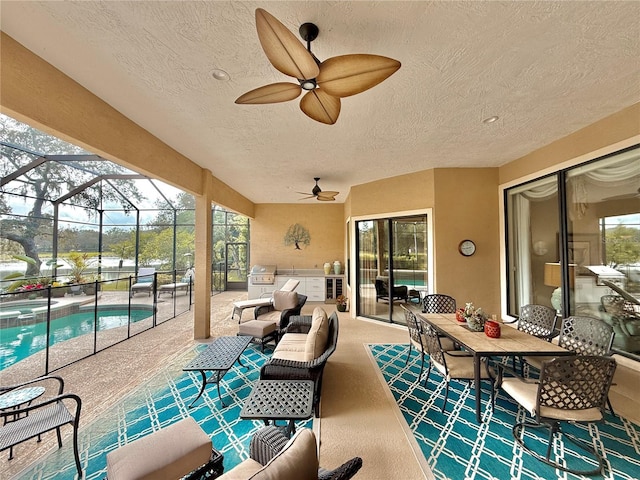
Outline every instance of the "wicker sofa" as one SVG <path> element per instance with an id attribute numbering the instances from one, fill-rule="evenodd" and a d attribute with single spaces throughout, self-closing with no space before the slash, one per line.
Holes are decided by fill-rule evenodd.
<path id="1" fill-rule="evenodd" d="M 305 379 L 314 381 L 314 410 L 315 418 L 319 417 L 319 406 L 321 394 L 323 372 L 327 361 L 336 349 L 338 337 L 338 315 L 334 311 L 328 318 L 325 311 L 320 307 L 316 307 L 311 315 L 295 316 L 291 317 L 289 325 L 274 351 L 273 356 L 261 367 L 260 379 Z"/>

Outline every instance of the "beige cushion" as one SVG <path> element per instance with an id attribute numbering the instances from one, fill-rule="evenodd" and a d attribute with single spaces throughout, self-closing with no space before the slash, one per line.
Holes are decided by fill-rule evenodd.
<path id="1" fill-rule="evenodd" d="M 312 323 L 309 331 L 307 335 L 306 347 L 305 352 L 310 361 L 319 357 L 325 350 L 329 332 L 327 315 L 325 310 L 320 307 L 316 307 L 313 312 L 312 317 Z"/>
<path id="2" fill-rule="evenodd" d="M 245 460 L 232 469 L 225 473 L 221 476 L 216 478 L 219 480 L 245 480 L 249 478 L 263 467 L 260 463 L 250 458 Z"/>
<path id="3" fill-rule="evenodd" d="M 274 352 L 274 356 L 277 352 L 286 351 L 292 351 L 304 353 L 306 347 L 307 335 L 302 333 L 287 333 L 282 337 L 277 346 Z"/>
<path id="4" fill-rule="evenodd" d="M 538 383 L 527 383 L 515 378 L 508 378 L 503 380 L 501 388 L 528 411 L 531 415 L 535 417 L 536 409 L 536 402 L 538 387 Z M 540 412 L 541 417 L 567 421 L 598 421 L 602 419 L 601 411 L 597 408 L 593 408 L 582 410 L 568 410 L 542 406 Z"/>
<path id="5" fill-rule="evenodd" d="M 212 448 L 212 441 L 192 417 L 188 417 L 178 422 L 116 449 L 107 454 L 107 477 L 111 480 L 173 480 L 185 475 L 208 462 L 211 456 Z"/>
<path id="6" fill-rule="evenodd" d="M 272 358 L 276 358 L 278 359 L 295 361 L 300 362 L 306 362 L 310 360 L 304 351 L 281 351 L 273 353 Z"/>
<path id="7" fill-rule="evenodd" d="M 251 480 L 318 480 L 318 464 L 316 440 L 315 436 L 312 430 L 308 429 L 300 429 L 296 433 L 279 453 L 268 463 L 264 467 L 248 479 Z"/>
<path id="8" fill-rule="evenodd" d="M 281 312 L 282 311 L 296 307 L 298 303 L 298 296 L 297 292 L 293 291 L 290 292 L 288 291 L 277 290 L 273 292 L 273 301 L 274 309 Z"/>
<path id="9" fill-rule="evenodd" d="M 280 288 L 281 291 L 285 291 L 289 292 L 294 291 L 297 287 L 299 285 L 300 281 L 295 279 L 288 279 L 284 285 Z"/>
<path id="10" fill-rule="evenodd" d="M 271 310 L 258 316 L 257 319 L 261 321 L 279 323 L 281 319 L 282 313 L 281 311 L 275 310 Z"/>
<path id="11" fill-rule="evenodd" d="M 267 335 L 275 331 L 277 327 L 275 322 L 271 321 L 252 320 L 240 324 L 238 332 L 239 334 L 252 336 L 258 338 L 262 338 Z"/>

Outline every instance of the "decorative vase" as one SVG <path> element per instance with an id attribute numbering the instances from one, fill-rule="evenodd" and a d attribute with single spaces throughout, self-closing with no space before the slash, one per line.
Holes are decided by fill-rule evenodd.
<path id="1" fill-rule="evenodd" d="M 500 325 L 497 321 L 489 320 L 485 323 L 484 330 L 486 335 L 491 338 L 499 338 L 501 334 L 501 329 Z"/>
<path id="2" fill-rule="evenodd" d="M 477 315 L 473 315 L 467 319 L 467 324 L 469 328 L 469 330 L 477 332 L 481 332 L 484 330 L 484 326 L 485 322 L 483 318 Z"/>
<path id="3" fill-rule="evenodd" d="M 331 272 L 331 264 L 329 262 L 325 262 L 327 263 L 324 263 L 324 271 L 325 275 L 329 275 Z"/>
<path id="4" fill-rule="evenodd" d="M 342 312 L 346 312 L 346 305 L 342 304 L 337 304 L 337 311 Z"/>
<path id="5" fill-rule="evenodd" d="M 464 311 L 461 307 L 460 309 L 457 309 L 455 313 L 457 322 L 466 323 L 466 319 L 464 315 Z"/>
<path id="6" fill-rule="evenodd" d="M 341 265 L 339 261 L 335 261 L 333 265 L 334 271 L 335 274 L 338 275 L 341 273 Z"/>

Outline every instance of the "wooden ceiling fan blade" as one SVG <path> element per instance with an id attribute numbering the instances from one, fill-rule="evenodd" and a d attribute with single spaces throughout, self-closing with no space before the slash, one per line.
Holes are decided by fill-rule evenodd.
<path id="1" fill-rule="evenodd" d="M 320 201 L 335 201 L 336 199 L 332 196 L 324 196 L 320 194 L 317 196 L 317 200 Z"/>
<path id="2" fill-rule="evenodd" d="M 292 100 L 298 97 L 302 90 L 300 85 L 286 82 L 281 82 L 260 87 L 250 91 L 240 96 L 235 102 L 237 104 L 267 104 L 284 102 Z"/>
<path id="3" fill-rule="evenodd" d="M 258 8 L 255 13 L 256 17 L 256 26 L 259 39 L 263 49 L 271 64 L 280 72 L 298 79 L 313 79 L 319 74 L 319 68 L 313 57 L 291 31 L 286 28 L 282 23 L 265 10 Z"/>
<path id="4" fill-rule="evenodd" d="M 336 191 L 324 191 L 324 190 L 320 192 L 319 191 L 318 196 L 336 197 L 334 196 L 336 196 L 340 193 Z"/>
<path id="5" fill-rule="evenodd" d="M 316 79 L 318 84 L 326 93 L 338 97 L 346 97 L 360 93 L 382 82 L 398 70 L 402 64 L 398 61 L 387 57 L 367 54 L 354 54 L 334 57 L 328 59 L 321 63 L 320 72 Z"/>
<path id="6" fill-rule="evenodd" d="M 309 195 L 307 196 L 299 199 L 299 200 L 303 200 L 315 198 L 315 195 Z M 301 192 L 296 192 L 299 193 Z"/>
<path id="7" fill-rule="evenodd" d="M 319 122 L 331 125 L 335 123 L 338 119 L 341 107 L 341 102 L 339 98 L 330 95 L 318 88 L 306 93 L 302 98 L 300 104 L 301 110 L 309 117 Z"/>

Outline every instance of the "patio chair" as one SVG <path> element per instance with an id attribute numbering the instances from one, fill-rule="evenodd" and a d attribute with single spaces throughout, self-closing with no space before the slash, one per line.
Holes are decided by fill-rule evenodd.
<path id="1" fill-rule="evenodd" d="M 155 278 L 155 268 L 149 267 L 143 267 L 139 269 L 136 281 L 130 288 L 130 298 L 132 298 L 136 293 L 141 292 L 147 292 L 149 297 L 153 291 Z"/>
<path id="2" fill-rule="evenodd" d="M 450 296 L 443 294 L 428 294 L 423 299 L 422 304 L 422 313 L 455 313 L 456 309 L 456 299 Z"/>
<path id="3" fill-rule="evenodd" d="M 249 453 L 249 458 L 244 461 L 218 478 L 222 480 L 256 478 L 290 480 L 347 480 L 353 477 L 360 469 L 362 465 L 362 458 L 354 457 L 332 471 L 318 466 L 316 437 L 311 429 L 299 429 L 290 440 L 280 427 L 267 426 L 260 429 L 251 439 Z"/>
<path id="4" fill-rule="evenodd" d="M 52 430 L 56 430 L 58 447 L 62 449 L 61 427 L 69 423 L 73 428 L 73 444 L 75 461 L 79 479 L 83 476 L 79 455 L 77 434 L 82 402 L 76 394 L 64 393 L 64 382 L 62 378 L 57 376 L 44 376 L 15 385 L 0 387 L 0 394 L 5 397 L 13 394 L 16 398 L 34 388 L 41 387 L 38 396 L 31 401 L 21 402 L 17 400 L 14 407 L 0 410 L 1 425 L 0 430 L 0 451 L 9 449 L 9 460 L 13 459 L 13 447 L 36 436 L 40 442 L 41 435 Z"/>
<path id="5" fill-rule="evenodd" d="M 555 309 L 544 305 L 532 304 L 521 306 L 519 317 L 517 321 L 517 329 L 534 336 L 550 341 L 559 334 L 555 330 L 557 319 L 557 313 Z M 516 358 L 518 358 L 520 365 L 520 371 L 522 375 L 524 366 L 521 356 L 517 357 L 513 355 L 512 360 L 514 370 L 516 367 Z"/>
<path id="6" fill-rule="evenodd" d="M 600 319 L 592 317 L 580 316 L 572 316 L 563 319 L 560 333 L 558 339 L 558 345 L 579 355 L 597 355 L 606 356 L 610 355 L 614 334 L 612 327 Z M 555 358 L 546 356 L 527 356 L 523 358 L 529 365 L 539 370 L 541 369 L 543 362 Z"/>
<path id="7" fill-rule="evenodd" d="M 640 301 L 632 302 L 619 295 L 603 295 L 601 298 L 601 304 L 603 312 L 601 315 L 604 321 L 612 327 L 615 333 L 613 346 L 619 349 L 627 352 L 640 353 Z"/>
<path id="8" fill-rule="evenodd" d="M 380 277 L 374 280 L 374 282 L 376 293 L 376 303 L 379 300 L 383 300 L 388 302 L 390 297 L 389 288 L 389 282 L 388 278 Z M 403 285 L 398 286 L 393 286 L 392 292 L 391 301 L 395 301 L 398 300 L 408 302 L 408 287 Z"/>
<path id="9" fill-rule="evenodd" d="M 440 337 L 434 328 L 429 324 L 423 323 L 424 337 L 430 358 L 429 366 L 424 384 L 426 388 L 432 366 L 434 366 L 441 374 L 446 382 L 446 388 L 445 395 L 442 407 L 442 412 L 445 413 L 449 390 L 449 384 L 451 380 L 459 380 L 470 381 L 474 379 L 474 357 L 467 352 L 461 351 L 445 351 L 442 347 Z M 491 400 L 493 405 L 494 397 L 494 376 L 492 375 L 486 362 L 482 362 L 485 364 L 485 368 L 481 370 L 481 380 L 489 380 L 491 384 Z M 479 389 L 481 385 L 476 385 L 475 388 Z"/>
<path id="10" fill-rule="evenodd" d="M 534 417 L 533 421 L 526 420 L 515 424 L 512 430 L 515 441 L 525 450 L 537 459 L 557 469 L 579 475 L 596 475 L 602 472 L 604 461 L 592 446 L 600 441 L 591 438 L 588 443 L 561 430 L 561 422 L 585 423 L 600 422 L 604 417 L 605 404 L 617 364 L 613 358 L 600 356 L 576 356 L 574 357 L 559 357 L 543 363 L 539 381 L 517 377 L 503 378 L 504 365 L 499 365 L 497 385 Z M 570 468 L 566 463 L 566 458 L 556 462 L 550 458 L 555 435 L 561 435 L 596 459 L 599 467 L 589 470 Z M 549 434 L 545 455 L 536 452 L 532 441 L 525 445 L 525 428 L 534 429 L 549 429 Z M 587 436 L 592 430 L 588 428 L 581 431 Z"/>
<path id="11" fill-rule="evenodd" d="M 406 367 L 409 362 L 413 348 L 420 353 L 421 361 L 420 373 L 418 377 L 418 382 L 421 379 L 424 368 L 425 354 L 428 354 L 427 348 L 427 344 L 424 338 L 424 329 L 422 323 L 411 310 L 404 305 L 400 305 L 404 312 L 405 318 L 409 334 L 409 347 L 405 364 Z M 447 350 L 454 350 L 455 348 L 453 342 L 447 338 L 441 338 L 441 346 Z"/>

